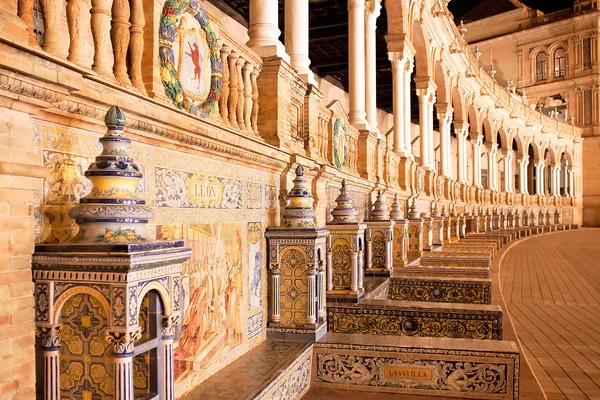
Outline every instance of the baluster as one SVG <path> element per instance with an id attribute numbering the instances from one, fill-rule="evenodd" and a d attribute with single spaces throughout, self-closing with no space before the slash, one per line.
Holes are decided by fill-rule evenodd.
<path id="1" fill-rule="evenodd" d="M 245 99 L 244 106 L 244 122 L 248 133 L 253 134 L 251 122 L 252 102 L 252 88 L 250 75 L 254 68 L 254 66 L 247 61 L 242 70 L 243 74 L 244 82 L 244 95 Z"/>
<path id="2" fill-rule="evenodd" d="M 43 46 L 43 50 L 51 54 L 58 56 L 62 56 L 62 48 L 60 42 L 60 24 L 62 5 L 62 0 L 43 0 L 42 5 L 44 17 L 44 27 Z"/>
<path id="3" fill-rule="evenodd" d="M 238 88 L 238 75 L 236 66 L 239 56 L 235 51 L 231 51 L 231 53 L 228 58 L 229 72 L 230 76 L 229 81 L 229 86 L 228 111 L 228 115 L 231 126 L 236 129 L 239 129 L 237 121 L 237 116 Z"/>
<path id="4" fill-rule="evenodd" d="M 230 126 L 228 115 L 228 109 L 229 83 L 229 72 L 228 57 L 230 53 L 229 47 L 224 43 L 220 52 L 221 56 L 222 68 L 222 84 L 221 95 L 219 101 L 219 103 L 221 118 L 225 126 Z"/>
<path id="5" fill-rule="evenodd" d="M 28 43 L 33 46 L 39 47 L 34 29 L 33 14 L 34 0 L 18 0 L 18 15 L 27 27 L 28 33 Z"/>
<path id="6" fill-rule="evenodd" d="M 113 14 L 111 36 L 113 46 L 114 60 L 114 68 L 113 66 L 114 75 L 118 83 L 129 88 L 131 85 L 127 72 L 127 51 L 129 46 L 130 36 L 130 15 L 129 0 L 114 0 L 113 7 Z"/>
<path id="7" fill-rule="evenodd" d="M 259 94 L 258 89 L 257 78 L 259 74 L 259 69 L 255 68 L 251 73 L 252 91 L 252 108 L 251 121 L 252 129 L 255 135 L 259 136 L 257 121 L 259 106 L 258 100 Z"/>
<path id="8" fill-rule="evenodd" d="M 242 69 L 246 61 L 241 57 L 239 57 L 236 64 L 238 81 L 237 80 L 238 90 L 238 99 L 236 111 L 237 115 L 237 120 L 240 130 L 244 130 L 246 129 L 244 121 L 244 83 Z"/>
<path id="9" fill-rule="evenodd" d="M 133 87 L 145 94 L 146 92 L 142 76 L 142 59 L 144 43 L 143 33 L 145 25 L 145 20 L 142 0 L 131 0 L 131 12 L 130 43 L 129 47 L 130 59 L 130 77 Z"/>
<path id="10" fill-rule="evenodd" d="M 112 71 L 110 33 L 111 8 L 112 0 L 92 0 L 91 17 L 91 28 L 94 44 L 94 60 L 92 69 L 102 76 L 109 79 L 114 79 Z"/>
<path id="11" fill-rule="evenodd" d="M 90 66 L 86 56 L 85 45 L 87 37 L 86 32 L 89 32 L 90 27 L 89 26 L 89 4 L 82 0 L 69 0 L 66 7 L 68 28 L 69 28 L 70 42 L 68 60 L 80 66 L 89 68 Z"/>

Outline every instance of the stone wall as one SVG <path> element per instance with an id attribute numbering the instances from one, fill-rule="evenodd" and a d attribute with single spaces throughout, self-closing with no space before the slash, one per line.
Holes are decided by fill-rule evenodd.
<path id="1" fill-rule="evenodd" d="M 18 104 L 13 103 L 10 99 L 2 98 L 3 105 L 0 109 L 0 299 L 0 311 L 0 397 L 4 399 L 29 399 L 35 397 L 34 316 L 33 284 L 31 278 L 31 256 L 34 244 L 34 226 L 32 217 L 35 203 L 39 202 L 36 189 L 44 172 L 37 164 L 38 155 L 34 151 L 32 123 L 27 113 L 18 110 Z"/>

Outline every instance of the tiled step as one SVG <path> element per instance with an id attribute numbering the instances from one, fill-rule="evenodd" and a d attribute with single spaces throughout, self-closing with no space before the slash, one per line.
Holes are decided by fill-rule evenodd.
<path id="1" fill-rule="evenodd" d="M 399 300 L 415 302 L 436 302 L 453 303 L 476 304 L 491 304 L 491 281 L 487 279 L 435 277 L 402 275 L 400 272 L 390 279 L 388 299 L 393 300 Z"/>
<path id="2" fill-rule="evenodd" d="M 412 302 L 393 300 L 367 300 L 357 304 L 332 304 L 327 307 L 328 332 L 343 333 L 355 333 L 377 335 L 389 335 L 452 338 L 461 338 L 489 340 L 502 340 L 502 312 L 500 307 L 495 305 L 477 305 L 465 304 Z"/>
<path id="3" fill-rule="evenodd" d="M 489 268 L 491 264 L 491 257 L 483 255 L 468 255 L 464 253 L 450 252 L 443 252 L 436 251 L 432 252 L 424 252 L 420 260 L 420 265 L 425 266 L 438 266 L 461 267 L 484 268 Z"/>
<path id="4" fill-rule="evenodd" d="M 419 266 L 413 266 L 395 270 L 394 276 L 398 273 L 407 276 L 414 275 L 418 276 L 441 277 L 450 277 L 469 278 L 486 279 L 490 279 L 490 272 L 488 268 L 457 267 L 441 266 L 437 267 Z"/>
<path id="5" fill-rule="evenodd" d="M 495 246 L 496 251 L 498 251 L 502 248 L 503 244 L 503 240 L 499 239 L 480 237 L 467 236 L 461 239 L 456 243 L 461 245 L 466 244 L 491 244 Z"/>
<path id="6" fill-rule="evenodd" d="M 517 346 L 512 342 L 496 341 L 433 339 L 413 337 L 374 336 L 353 334 L 352 335 L 329 333 L 313 346 L 313 366 L 311 386 L 315 389 L 343 389 L 349 391 L 363 391 L 382 393 L 419 394 L 430 399 L 439 396 L 477 399 L 515 400 L 519 398 L 519 382 L 520 360 Z M 354 396 L 348 395 L 347 399 L 362 397 L 357 392 Z"/>
<path id="7" fill-rule="evenodd" d="M 483 238 L 492 238 L 501 239 L 503 242 L 503 244 L 507 244 L 511 242 L 511 241 L 515 239 L 515 234 L 511 232 L 507 231 L 489 231 L 491 232 L 479 233 L 475 233 L 468 236 L 468 237 Z"/>

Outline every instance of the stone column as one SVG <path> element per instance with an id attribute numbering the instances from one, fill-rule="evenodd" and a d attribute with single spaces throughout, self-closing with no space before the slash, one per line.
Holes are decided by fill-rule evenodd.
<path id="1" fill-rule="evenodd" d="M 569 182 L 568 167 L 569 169 L 568 161 L 565 165 L 564 169 L 563 167 L 563 171 L 564 177 L 563 175 L 564 181 L 564 194 L 565 196 L 569 196 Z"/>
<path id="2" fill-rule="evenodd" d="M 164 316 L 162 322 L 162 335 L 163 367 L 162 377 L 163 379 L 163 390 L 162 399 L 169 400 L 175 400 L 174 389 L 174 373 L 173 342 L 177 325 L 179 324 L 179 315 L 175 316 Z"/>
<path id="3" fill-rule="evenodd" d="M 504 191 L 508 193 L 513 193 L 513 188 L 514 186 L 512 182 L 513 177 L 512 170 L 512 158 L 513 154 L 511 150 L 503 149 L 502 152 L 504 156 L 504 178 L 505 186 Z"/>
<path id="4" fill-rule="evenodd" d="M 569 183 L 569 196 L 571 197 L 575 197 L 574 178 L 573 169 L 571 168 L 570 167 L 568 171 Z"/>
<path id="5" fill-rule="evenodd" d="M 127 71 L 127 54 L 129 46 L 130 36 L 130 15 L 129 0 L 114 0 L 113 5 L 111 36 L 113 47 L 114 61 L 113 70 L 115 78 L 120 85 L 128 87 L 131 85 Z"/>
<path id="6" fill-rule="evenodd" d="M 364 37 L 365 29 L 365 0 L 348 0 L 348 12 L 349 58 L 348 62 L 349 72 L 349 121 L 357 130 L 369 130 L 369 126 L 366 119 L 365 106 L 365 42 Z"/>
<path id="7" fill-rule="evenodd" d="M 393 85 L 393 150 L 398 156 L 403 157 L 407 154 L 406 148 L 410 147 L 410 143 L 406 143 L 405 127 L 404 102 L 405 98 L 404 87 L 405 61 L 400 57 L 402 57 L 401 53 L 391 52 L 388 55 L 392 65 Z"/>
<path id="8" fill-rule="evenodd" d="M 316 301 L 317 297 L 316 288 L 316 279 L 317 271 L 314 269 L 307 269 L 307 288 L 308 292 L 307 295 L 308 299 L 307 310 L 307 316 L 306 321 L 308 324 L 312 324 L 316 323 Z"/>
<path id="9" fill-rule="evenodd" d="M 63 0 L 42 0 L 42 7 L 44 18 L 43 50 L 51 54 L 58 56 L 62 56 L 62 47 L 60 39 L 60 31 L 61 19 L 63 4 Z"/>
<path id="10" fill-rule="evenodd" d="M 429 148 L 432 147 L 430 131 L 432 127 L 430 125 L 431 121 L 430 110 L 431 93 L 429 89 L 417 89 L 417 95 L 419 99 L 419 113 L 420 135 L 420 166 L 426 170 L 431 170 L 433 169 L 430 158 L 431 153 Z"/>
<path id="11" fill-rule="evenodd" d="M 464 184 L 466 183 L 466 176 L 465 172 L 466 166 L 466 140 L 467 132 L 463 124 L 459 122 L 455 122 L 455 132 L 457 139 L 457 182 Z"/>
<path id="12" fill-rule="evenodd" d="M 44 374 L 43 393 L 43 400 L 60 400 L 60 364 L 59 360 L 60 338 L 59 339 L 60 326 L 53 326 L 49 327 L 36 327 L 36 336 L 40 338 L 43 357 Z"/>
<path id="13" fill-rule="evenodd" d="M 542 196 L 544 195 L 543 172 L 544 166 L 544 161 L 542 160 L 538 160 L 533 162 L 536 169 L 536 188 L 535 186 L 536 193 L 534 194 Z"/>
<path id="14" fill-rule="evenodd" d="M 306 0 L 285 0 L 285 51 L 289 54 L 292 67 L 296 69 L 301 79 L 308 83 L 316 86 L 316 82 L 313 73 L 310 69 L 309 48 L 309 2 Z"/>
<path id="15" fill-rule="evenodd" d="M 277 264 L 272 264 L 270 267 L 271 273 L 269 290 L 270 300 L 270 323 L 280 323 L 280 266 Z"/>
<path id="16" fill-rule="evenodd" d="M 248 30 L 249 40 L 246 45 L 251 48 L 262 57 L 279 57 L 290 63 L 290 58 L 283 45 L 279 40 L 281 32 L 278 27 L 278 0 L 250 0 L 249 9 L 249 28 Z"/>
<path id="17" fill-rule="evenodd" d="M 372 250 L 371 233 L 371 229 L 367 228 L 365 236 L 365 242 L 366 246 L 365 253 L 366 251 L 365 260 L 365 268 L 363 269 L 371 269 L 372 267 Z"/>
<path id="18" fill-rule="evenodd" d="M 561 165 L 557 164 L 551 167 L 551 194 L 554 196 L 559 196 L 559 184 L 560 170 L 560 166 Z"/>
<path id="19" fill-rule="evenodd" d="M 257 125 L 257 121 L 259 106 L 258 100 L 259 94 L 258 89 L 257 78 L 259 74 L 259 70 L 256 68 L 251 72 L 252 92 L 252 104 L 251 121 L 252 129 L 255 135 L 259 136 L 258 126 Z"/>
<path id="20" fill-rule="evenodd" d="M 412 59 L 407 59 L 405 64 L 404 75 L 403 95 L 404 97 L 403 105 L 404 109 L 404 128 L 406 156 L 412 158 L 412 143 L 411 120 L 411 100 L 410 85 L 412 74 L 414 67 L 414 63 Z"/>
<path id="21" fill-rule="evenodd" d="M 332 264 L 333 266 L 332 251 L 330 245 L 328 246 L 327 255 L 327 275 L 326 290 L 328 291 L 332 291 L 333 289 L 333 273 Z"/>
<path id="22" fill-rule="evenodd" d="M 220 51 L 222 66 L 222 82 L 221 95 L 219 99 L 219 108 L 221 117 L 223 124 L 227 127 L 231 126 L 228 115 L 228 107 L 229 85 L 229 64 L 228 59 L 230 52 L 229 47 L 225 44 L 223 44 Z"/>
<path id="23" fill-rule="evenodd" d="M 325 270 L 321 261 L 318 270 L 318 286 L 317 290 L 319 298 L 318 318 L 318 321 L 324 321 L 326 317 L 325 313 L 326 305 L 325 282 Z"/>
<path id="24" fill-rule="evenodd" d="M 134 88 L 146 94 L 145 86 L 142 77 L 142 57 L 144 45 L 144 41 L 143 36 L 145 24 L 145 19 L 143 9 L 143 0 L 130 0 L 131 4 L 131 18 L 129 54 L 130 54 L 130 64 L 129 77 Z"/>
<path id="25" fill-rule="evenodd" d="M 364 289 L 363 281 L 364 275 L 364 263 L 363 265 L 364 259 L 364 252 L 361 247 L 358 252 L 358 289 L 360 290 Z"/>
<path id="26" fill-rule="evenodd" d="M 107 339 L 113 346 L 114 382 L 114 389 L 113 396 L 114 400 L 130 400 L 134 398 L 133 366 L 134 350 L 135 341 L 140 337 L 140 330 L 128 332 L 111 331 L 107 333 Z"/>
<path id="27" fill-rule="evenodd" d="M 110 32 L 111 22 L 111 10 L 112 0 L 92 0 L 91 17 L 91 28 L 94 44 L 94 60 L 92 69 L 102 76 L 108 79 L 114 79 L 112 68 L 113 62 L 111 58 L 111 40 Z"/>
<path id="28" fill-rule="evenodd" d="M 430 169 L 433 171 L 437 171 L 437 165 L 435 155 L 435 144 L 434 140 L 433 127 L 434 121 L 433 121 L 435 97 L 434 91 L 432 89 L 430 100 L 428 104 L 428 108 L 426 116 L 428 120 L 427 130 L 429 143 L 428 147 L 429 151 L 429 157 Z"/>
<path id="29" fill-rule="evenodd" d="M 351 282 L 350 287 L 351 291 L 357 291 L 359 286 L 358 285 L 358 251 L 353 251 L 352 254 L 352 259 L 351 263 L 352 267 L 351 274 Z"/>
<path id="30" fill-rule="evenodd" d="M 365 23 L 364 27 L 365 35 L 365 59 L 364 57 L 365 67 L 366 118 L 371 132 L 379 132 L 377 128 L 378 124 L 377 115 L 376 95 L 377 91 L 376 83 L 376 61 L 377 57 L 376 50 L 376 21 L 380 14 L 381 4 L 381 0 L 367 0 L 365 4 Z"/>
<path id="31" fill-rule="evenodd" d="M 90 67 L 86 54 L 85 46 L 86 42 L 85 32 L 89 31 L 89 15 L 85 15 L 89 13 L 89 6 L 84 0 L 72 0 L 67 3 L 66 10 L 66 14 L 69 31 L 69 37 L 70 41 L 69 48 L 68 60 L 80 66 L 88 68 Z"/>
<path id="32" fill-rule="evenodd" d="M 472 142 L 473 148 L 473 183 L 476 187 L 480 188 L 482 187 L 481 180 L 481 153 L 482 139 L 483 138 L 479 137 Z"/>
<path id="33" fill-rule="evenodd" d="M 445 113 L 438 113 L 437 117 L 440 124 L 439 131 L 440 129 L 440 175 L 446 177 L 451 178 L 450 157 L 451 157 L 450 144 L 451 146 L 450 137 L 450 133 L 452 117 L 452 110 L 448 106 Z"/>
<path id="34" fill-rule="evenodd" d="M 520 178 L 519 185 L 519 189 L 521 193 L 526 195 L 529 194 L 528 191 L 527 177 L 528 173 L 527 169 L 528 163 L 528 156 L 521 156 L 517 161 L 519 165 L 519 172 Z"/>

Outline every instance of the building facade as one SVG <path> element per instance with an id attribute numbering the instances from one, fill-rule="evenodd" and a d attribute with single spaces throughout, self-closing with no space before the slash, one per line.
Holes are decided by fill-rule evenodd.
<path id="1" fill-rule="evenodd" d="M 596 157 L 599 146 L 598 137 L 600 133 L 598 121 L 598 31 L 600 12 L 597 2 L 575 1 L 573 7 L 547 14 L 532 9 L 516 1 L 506 1 L 510 10 L 494 15 L 471 13 L 464 17 L 474 20 L 464 24 L 468 30 L 466 36 L 472 51 L 479 50 L 483 67 L 489 72 L 492 63 L 498 83 L 512 91 L 521 94 L 525 103 L 551 117 L 581 127 L 582 135 L 586 139 L 582 154 L 583 166 L 583 225 L 596 226 L 600 224 L 598 183 L 600 179 Z"/>
<path id="2" fill-rule="evenodd" d="M 123 131 L 132 142 L 131 152 L 143 175 L 134 192 L 154 213 L 142 235 L 108 231 L 97 241 L 183 240 L 192 257 L 182 265 L 181 286 L 170 287 L 182 296 L 181 316 L 173 346 L 174 395 L 184 394 L 265 340 L 268 309 L 265 229 L 277 226 L 298 166 L 304 167 L 304 177 L 314 196 L 315 226 L 326 226 L 343 180 L 363 222 L 379 191 L 388 206 L 397 194 L 406 214 L 411 203 L 415 214 L 430 212 L 432 202 L 465 215 L 481 208 L 559 213 L 566 224 L 582 224 L 583 133 L 594 132 L 593 127 L 580 128 L 537 111 L 490 76 L 453 21 L 444 1 L 394 1 L 385 5 L 387 29 L 385 37 L 392 83 L 392 113 L 378 108 L 376 31 L 382 6 L 378 0 L 349 0 L 347 4 L 348 30 L 348 92 L 310 70 L 309 51 L 310 2 L 285 0 L 285 16 L 279 17 L 277 0 L 250 0 L 248 28 L 209 1 L 75 0 L 15 0 L 0 2 L 0 241 L 3 251 L 0 260 L 0 371 L 1 398 L 35 398 L 36 389 L 35 334 L 60 358 L 60 392 L 69 399 L 116 396 L 104 338 L 115 315 L 127 307 L 112 297 L 109 310 L 98 291 L 69 291 L 53 309 L 60 332 L 42 327 L 38 318 L 49 305 L 32 282 L 31 263 L 35 245 L 69 243 L 77 238 L 78 227 L 68 211 L 94 189 L 84 173 L 102 149 L 97 140 L 108 131 L 104 115 L 115 105 L 128 116 Z M 133 361 L 136 396 L 153 393 L 146 361 L 143 356 Z M 581 63 L 566 62 L 565 71 L 580 71 L 580 92 L 569 92 L 570 105 L 591 90 L 593 103 L 597 92 Z M 140 291 L 139 319 L 148 322 L 158 311 Z M 280 42 L 280 20 L 285 21 L 285 43 Z M 38 372 L 37 393 L 42 393 L 43 379 Z M 565 53 L 570 56 L 572 42 L 565 38 Z M 594 71 L 598 54 L 591 52 Z M 523 87 L 531 76 L 523 72 Z M 576 114 L 576 123 L 587 116 Z"/>

